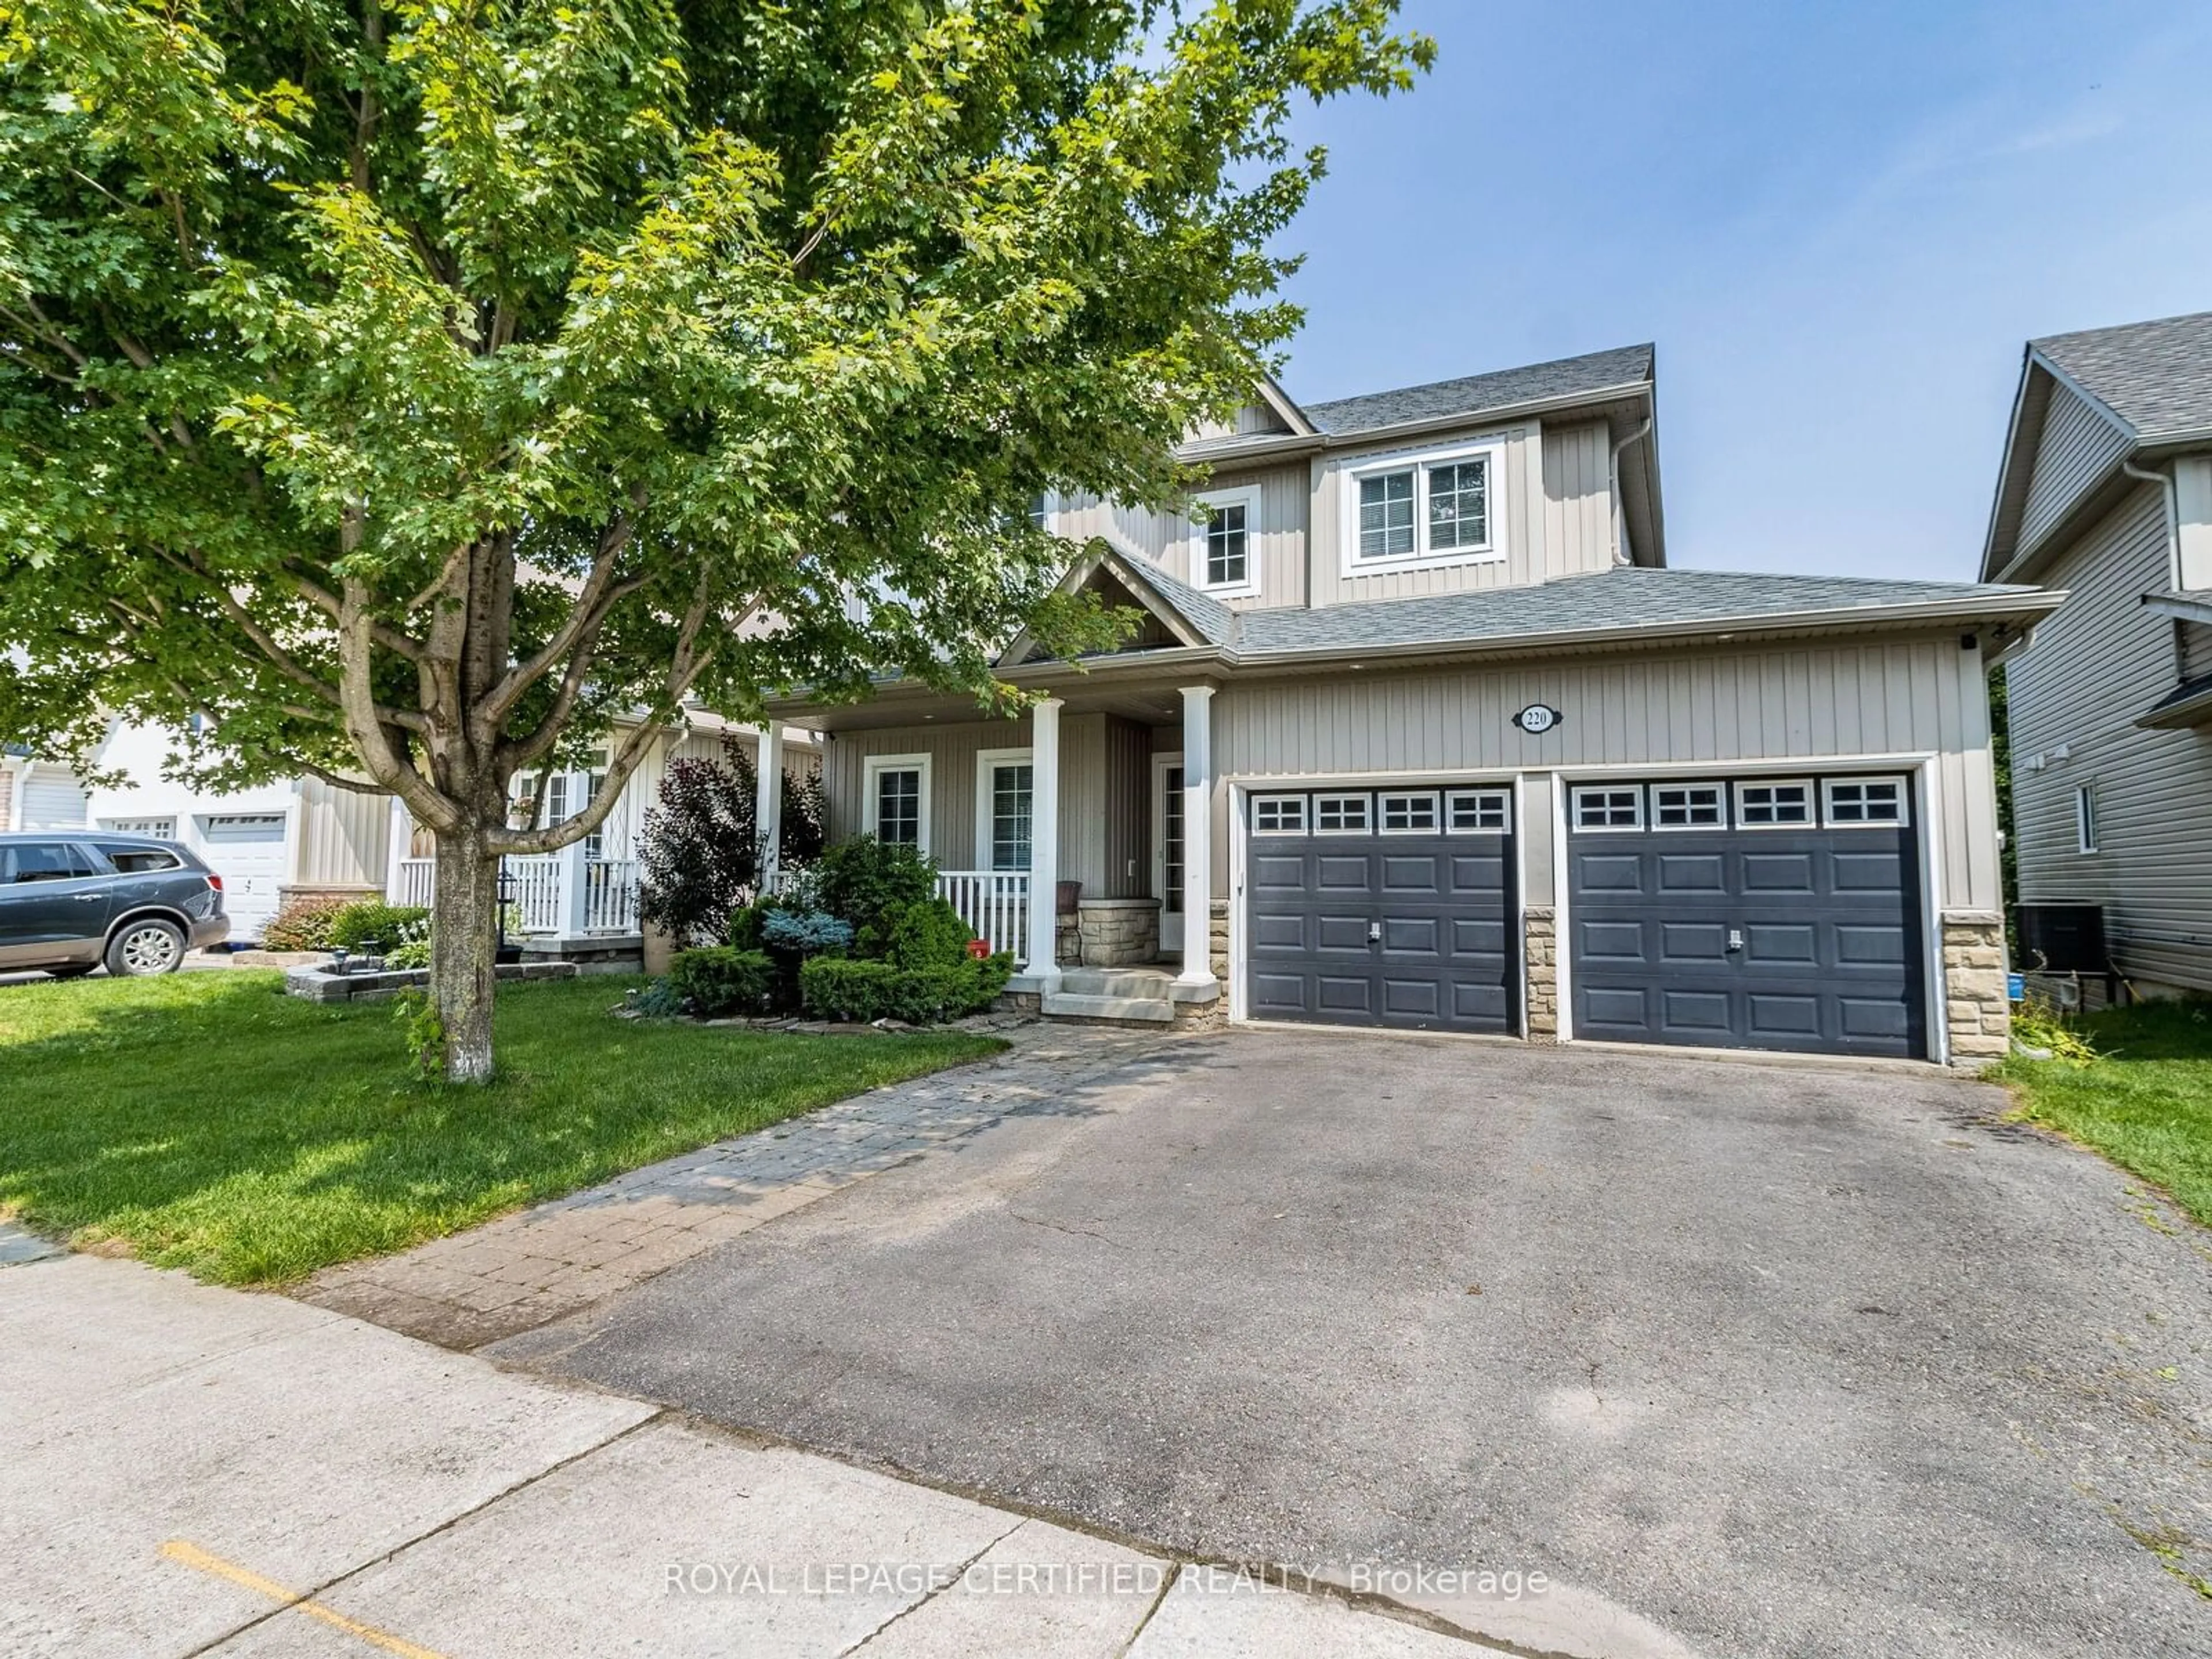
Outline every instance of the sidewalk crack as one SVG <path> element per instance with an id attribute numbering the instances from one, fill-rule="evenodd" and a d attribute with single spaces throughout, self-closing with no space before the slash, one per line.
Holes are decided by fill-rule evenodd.
<path id="1" fill-rule="evenodd" d="M 1028 1516 L 1017 1518 L 1014 1525 L 992 1539 L 961 1564 L 946 1583 L 894 1614 L 851 1646 L 841 1650 L 837 1659 L 843 1659 L 863 1650 L 886 1631 L 954 1588 L 975 1564 L 1028 1523 Z"/>

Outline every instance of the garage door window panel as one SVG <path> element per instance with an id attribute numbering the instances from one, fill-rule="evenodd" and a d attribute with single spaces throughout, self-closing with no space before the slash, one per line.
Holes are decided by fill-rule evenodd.
<path id="1" fill-rule="evenodd" d="M 1901 826 L 1910 823 L 1906 800 L 1906 780 L 1900 777 L 1826 780 L 1823 786 L 1825 821 L 1830 828 Z"/>
<path id="2" fill-rule="evenodd" d="M 1303 836 L 1307 833 L 1308 800 L 1304 795 L 1256 796 L 1253 809 L 1254 830 L 1256 835 Z"/>
<path id="3" fill-rule="evenodd" d="M 1314 832 L 1317 835 L 1363 836 L 1370 833 L 1372 821 L 1370 797 L 1364 793 L 1353 794 L 1323 794 L 1314 798 Z"/>
<path id="4" fill-rule="evenodd" d="M 1653 786 L 1651 793 L 1651 826 L 1657 830 L 1680 830 L 1718 828 L 1725 823 L 1723 786 L 1715 783 Z"/>
<path id="5" fill-rule="evenodd" d="M 1379 797 L 1380 832 L 1386 835 L 1434 835 L 1438 824 L 1437 796 L 1433 793 L 1382 793 Z"/>
<path id="6" fill-rule="evenodd" d="M 1587 831 L 1631 830 L 1643 827 L 1643 791 L 1640 787 L 1577 787 L 1572 793 L 1573 821 L 1576 830 Z"/>
<path id="7" fill-rule="evenodd" d="M 1446 830 L 1454 834 L 1504 833 L 1510 828 L 1510 792 L 1502 789 L 1448 791 L 1443 798 Z"/>
<path id="8" fill-rule="evenodd" d="M 1814 821 L 1814 786 L 1808 779 L 1754 782 L 1735 785 L 1736 821 L 1739 829 L 1773 829 L 1810 826 Z"/>

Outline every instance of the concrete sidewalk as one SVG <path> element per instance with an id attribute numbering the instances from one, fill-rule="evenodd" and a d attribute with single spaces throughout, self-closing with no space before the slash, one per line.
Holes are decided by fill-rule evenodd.
<path id="1" fill-rule="evenodd" d="M 1382 1612 L 1199 1567 L 784 1447 L 750 1443 L 629 1399 L 540 1382 L 289 1298 L 216 1290 L 131 1263 L 68 1255 L 0 1269 L 0 1653 L 19 1656 L 589 1656 L 627 1650 L 663 1655 L 950 1655 L 1202 1656 L 1300 1653 L 1447 1659 L 1491 1650 Z"/>

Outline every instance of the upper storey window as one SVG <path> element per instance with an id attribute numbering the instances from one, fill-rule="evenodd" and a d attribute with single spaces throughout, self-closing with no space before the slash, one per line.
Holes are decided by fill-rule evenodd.
<path id="1" fill-rule="evenodd" d="M 1253 596 L 1260 592 L 1258 536 L 1260 528 L 1261 492 L 1257 487 L 1210 492 L 1198 498 L 1206 517 L 1194 524 L 1190 576 L 1194 586 L 1219 596 Z"/>
<path id="2" fill-rule="evenodd" d="M 1503 447 L 1495 444 L 1462 447 L 1424 456 L 1395 456 L 1351 469 L 1346 479 L 1344 568 L 1346 574 L 1422 564 L 1470 562 L 1504 557 L 1495 523 Z"/>

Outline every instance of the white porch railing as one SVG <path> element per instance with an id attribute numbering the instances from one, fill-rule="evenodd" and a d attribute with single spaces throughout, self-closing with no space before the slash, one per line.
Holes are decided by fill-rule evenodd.
<path id="1" fill-rule="evenodd" d="M 955 908 L 975 933 L 989 945 L 993 951 L 1012 951 L 1018 967 L 1025 957 L 1030 880 L 1027 872 L 985 871 L 939 871 L 937 879 L 939 895 Z"/>
<path id="2" fill-rule="evenodd" d="M 567 932 L 563 918 L 569 915 L 566 887 L 570 860 L 559 854 L 512 856 L 504 862 L 507 898 L 520 912 L 520 932 L 525 934 L 556 934 Z M 583 924 L 586 933 L 627 933 L 638 932 L 639 865 L 632 860 L 590 860 L 580 861 L 584 880 Z M 396 860 L 387 900 L 393 904 L 427 907 L 433 902 L 435 860 L 410 858 Z"/>

